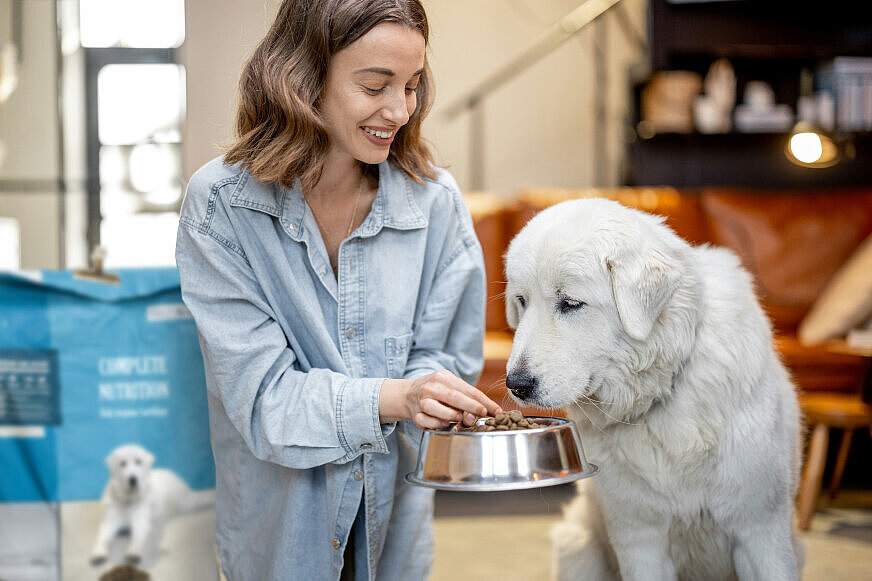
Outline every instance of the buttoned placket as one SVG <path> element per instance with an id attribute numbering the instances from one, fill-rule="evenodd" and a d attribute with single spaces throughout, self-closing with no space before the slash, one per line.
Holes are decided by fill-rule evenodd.
<path id="1" fill-rule="evenodd" d="M 354 269 L 355 262 L 359 262 L 363 247 L 356 235 L 356 233 L 341 243 L 338 254 L 338 272 L 337 289 L 338 311 L 338 334 L 340 342 L 340 352 L 347 368 L 357 377 L 366 377 L 367 372 L 363 318 L 365 306 L 365 287 L 364 274 L 361 269 Z"/>

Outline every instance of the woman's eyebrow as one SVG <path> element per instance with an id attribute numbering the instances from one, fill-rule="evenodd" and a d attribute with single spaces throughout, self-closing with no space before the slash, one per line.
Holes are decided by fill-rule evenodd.
<path id="1" fill-rule="evenodd" d="M 358 69 L 354 71 L 354 74 L 369 73 L 379 74 L 390 77 L 394 77 L 395 75 L 394 71 L 386 68 L 376 67 L 367 67 L 369 68 Z M 413 73 L 412 77 L 419 76 L 423 73 L 423 69 L 420 69 L 414 73 Z"/>

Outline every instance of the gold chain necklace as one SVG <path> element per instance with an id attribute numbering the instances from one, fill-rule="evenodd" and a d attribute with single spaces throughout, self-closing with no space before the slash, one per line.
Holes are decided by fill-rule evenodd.
<path id="1" fill-rule="evenodd" d="M 360 183 L 356 193 L 354 206 L 345 237 L 348 238 L 353 230 L 353 228 L 360 200 L 366 179 L 365 175 L 362 175 Z M 318 226 L 326 236 L 330 236 L 330 232 L 320 221 L 312 208 L 307 196 L 304 193 L 303 196 Z"/>

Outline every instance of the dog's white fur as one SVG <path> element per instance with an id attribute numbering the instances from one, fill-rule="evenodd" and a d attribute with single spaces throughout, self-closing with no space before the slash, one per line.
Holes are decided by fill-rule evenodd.
<path id="1" fill-rule="evenodd" d="M 705 246 L 692 247 L 666 227 L 661 218 L 601 198 L 560 203 L 536 215 L 511 243 L 506 256 L 508 321 L 517 330 L 507 368 L 507 383 L 518 401 L 547 408 L 565 408 L 580 427 L 587 455 L 600 469 L 598 476 L 579 482 L 579 494 L 552 533 L 558 579 L 625 580 L 796 580 L 800 574 L 804 555 L 793 529 L 793 502 L 798 481 L 800 421 L 795 390 L 773 347 L 771 325 L 756 301 L 750 277 L 730 250 Z"/>
<path id="2" fill-rule="evenodd" d="M 104 513 L 91 557 L 91 563 L 97 567 L 107 561 L 112 541 L 119 536 L 129 535 L 130 539 L 126 552 L 125 561 L 132 564 L 140 564 L 145 556 L 156 553 L 165 524 L 173 517 L 214 505 L 214 490 L 192 491 L 182 479 L 170 470 L 153 468 L 154 456 L 143 447 L 131 443 L 116 447 L 105 459 L 111 476 L 102 496 Z"/>

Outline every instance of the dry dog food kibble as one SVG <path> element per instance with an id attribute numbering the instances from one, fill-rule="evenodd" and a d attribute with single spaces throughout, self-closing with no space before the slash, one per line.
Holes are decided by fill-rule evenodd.
<path id="1" fill-rule="evenodd" d="M 525 418 L 521 412 L 517 410 L 513 410 L 495 415 L 495 417 L 487 418 L 484 423 L 474 426 L 462 429 L 461 431 L 466 431 L 485 432 L 496 431 L 519 430 L 545 427 L 545 425 L 537 423 L 531 419 Z"/>

